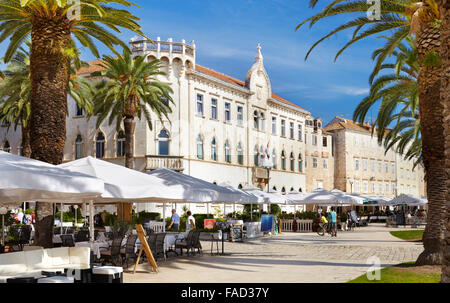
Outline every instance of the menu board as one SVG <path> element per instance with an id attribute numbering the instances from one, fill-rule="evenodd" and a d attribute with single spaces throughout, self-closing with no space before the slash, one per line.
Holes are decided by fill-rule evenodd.
<path id="1" fill-rule="evenodd" d="M 207 229 L 214 229 L 215 224 L 215 220 L 213 219 L 205 219 L 204 222 L 204 228 Z"/>

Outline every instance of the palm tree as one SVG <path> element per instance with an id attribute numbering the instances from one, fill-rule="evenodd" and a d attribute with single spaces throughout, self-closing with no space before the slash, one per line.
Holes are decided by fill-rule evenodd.
<path id="1" fill-rule="evenodd" d="M 95 77 L 101 76 L 105 79 L 95 85 L 96 91 L 94 98 L 94 115 L 98 115 L 97 124 L 97 129 L 108 116 L 110 126 L 115 120 L 117 131 L 119 131 L 123 120 L 125 132 L 125 166 L 129 168 L 134 168 L 134 143 L 135 117 L 140 119 L 144 116 L 150 129 L 152 129 L 152 121 L 150 112 L 155 113 L 160 120 L 164 117 L 168 118 L 168 114 L 171 113 L 170 102 L 173 102 L 172 97 L 169 95 L 173 92 L 169 85 L 156 79 L 157 75 L 165 75 L 160 70 L 160 60 L 154 60 L 147 63 L 145 57 L 137 57 L 133 59 L 130 53 L 125 51 L 123 55 L 116 58 L 109 56 L 104 56 L 102 61 L 99 65 L 105 69 L 103 71 L 90 74 Z"/>
<path id="2" fill-rule="evenodd" d="M 69 89 L 70 67 L 70 59 L 74 52 L 72 39 L 76 39 L 81 45 L 87 48 L 96 56 L 100 56 L 94 40 L 99 41 L 116 53 L 115 46 L 128 47 L 112 33 L 120 33 L 120 28 L 128 29 L 144 36 L 136 22 L 139 19 L 119 6 L 127 8 L 135 4 L 126 0 L 85 0 L 73 1 L 51 0 L 0 0 L 0 43 L 9 38 L 9 43 L 5 55 L 5 61 L 9 62 L 21 44 L 31 35 L 32 45 L 30 59 L 31 91 L 30 139 L 32 158 L 54 164 L 61 164 L 66 136 L 67 93 Z M 52 247 L 53 209 L 52 204 L 36 203 L 36 217 L 35 244 L 46 248 Z"/>
<path id="3" fill-rule="evenodd" d="M 439 5 L 442 18 L 441 30 L 442 29 L 440 58 L 442 59 L 442 76 L 441 99 L 444 106 L 444 116 L 447 120 L 449 116 L 450 117 L 450 0 L 441 0 Z M 446 224 L 446 241 L 444 241 L 444 256 L 442 274 L 442 282 L 446 283 L 450 283 L 450 249 L 449 247 L 450 241 L 450 175 L 450 124 L 448 120 L 445 125 L 446 151 L 447 190 L 446 216 L 445 220 Z"/>
<path id="4" fill-rule="evenodd" d="M 373 126 L 373 131 L 377 128 L 377 136 L 380 143 L 384 141 L 386 152 L 392 148 L 397 152 L 405 156 L 406 159 L 412 159 L 416 160 L 416 165 L 421 162 L 421 146 L 420 123 L 418 108 L 418 94 L 417 79 L 420 66 L 417 58 L 417 54 L 414 48 L 414 38 L 410 36 L 406 38 L 406 42 L 399 45 L 392 55 L 396 59 L 391 63 L 384 63 L 379 70 L 375 71 L 370 77 L 371 88 L 370 93 L 357 107 L 354 112 L 353 120 L 354 120 L 364 125 L 368 111 L 374 107 L 379 105 L 378 114 Z M 374 51 L 373 55 L 374 61 L 384 51 L 382 48 Z M 383 70 L 385 73 L 380 75 Z"/>
<path id="5" fill-rule="evenodd" d="M 365 38 L 377 36 L 387 32 L 391 35 L 377 59 L 375 71 L 379 70 L 387 58 L 410 33 L 416 34 L 416 49 L 420 65 L 418 77 L 419 113 L 421 123 L 422 145 L 422 156 L 427 178 L 427 193 L 429 201 L 429 208 L 428 223 L 423 237 L 424 251 L 417 260 L 417 265 L 434 264 L 442 264 L 442 254 L 441 249 L 444 237 L 443 233 L 444 227 L 443 215 L 446 198 L 445 171 L 443 106 L 440 100 L 440 71 L 438 55 L 440 44 L 439 18 L 440 14 L 436 0 L 425 0 L 421 2 L 414 0 L 385 0 L 381 2 L 379 19 L 366 16 L 372 5 L 363 0 L 330 0 L 328 5 L 319 13 L 307 19 L 297 26 L 297 29 L 309 22 L 311 27 L 320 20 L 337 15 L 346 14 L 363 13 L 365 17 L 355 17 L 348 22 L 336 28 L 315 43 L 307 53 L 306 58 L 316 46 L 327 38 L 345 30 L 354 29 L 353 36 L 337 54 L 335 60 L 351 45 Z M 315 7 L 319 0 L 310 0 L 310 6 Z"/>
<path id="6" fill-rule="evenodd" d="M 0 101 L 0 122 L 5 121 L 14 125 L 14 131 L 19 126 L 21 127 L 22 139 L 22 155 L 26 157 L 31 157 L 30 134 L 29 126 L 31 110 L 31 92 L 30 69 L 30 59 L 28 50 L 21 46 L 12 59 L 6 70 L 2 73 L 5 78 L 0 84 Z M 87 65 L 86 63 L 79 61 L 78 54 L 71 67 L 71 76 L 69 84 L 69 94 L 85 112 L 91 112 L 93 106 L 88 94 L 90 86 L 88 80 L 84 78 L 76 76 L 76 69 Z M 28 48 L 31 48 L 31 42 L 27 40 L 26 44 Z"/>

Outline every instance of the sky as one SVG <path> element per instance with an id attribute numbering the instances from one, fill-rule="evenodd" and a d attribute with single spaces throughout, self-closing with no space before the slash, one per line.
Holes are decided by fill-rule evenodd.
<path id="1" fill-rule="evenodd" d="M 273 92 L 311 112 L 312 116 L 322 118 L 326 125 L 335 115 L 351 119 L 356 106 L 365 97 L 369 90 L 368 79 L 373 67 L 371 52 L 383 44 L 381 40 L 374 38 L 359 42 L 345 51 L 341 57 L 334 61 L 335 53 L 351 38 L 351 32 L 345 32 L 327 39 L 314 50 L 308 60 L 304 60 L 306 54 L 312 44 L 337 26 L 350 18 L 338 16 L 326 21 L 322 21 L 310 28 L 306 26 L 295 32 L 295 28 L 300 22 L 318 12 L 321 6 L 313 10 L 308 5 L 309 0 L 158 0 L 134 0 L 141 7 L 130 9 L 139 18 L 144 34 L 153 39 L 160 37 L 164 41 L 172 37 L 176 42 L 184 39 L 189 43 L 194 39 L 197 49 L 197 63 L 220 72 L 242 80 L 254 62 L 257 44 L 261 44 L 265 67 L 270 77 Z M 81 57 L 85 60 L 97 59 L 83 48 Z M 134 34 L 125 30 L 120 36 L 123 41 L 128 41 Z M 6 42 L 0 45 L 0 57 L 4 54 Z M 106 48 L 100 47 L 102 54 L 111 54 Z M 375 116 L 375 112 L 368 115 Z"/>

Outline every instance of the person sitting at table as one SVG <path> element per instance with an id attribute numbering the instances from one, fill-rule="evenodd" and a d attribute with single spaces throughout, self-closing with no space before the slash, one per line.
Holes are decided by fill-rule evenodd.
<path id="1" fill-rule="evenodd" d="M 178 231 L 179 230 L 180 216 L 176 213 L 176 209 L 172 209 L 171 223 L 170 224 L 168 227 L 168 229 L 170 229 L 172 228 Z"/>
<path id="2" fill-rule="evenodd" d="M 191 211 L 188 211 L 187 214 L 188 217 L 186 221 L 186 231 L 188 231 L 194 229 L 195 229 L 196 224 L 195 223 L 195 219 L 192 215 Z"/>

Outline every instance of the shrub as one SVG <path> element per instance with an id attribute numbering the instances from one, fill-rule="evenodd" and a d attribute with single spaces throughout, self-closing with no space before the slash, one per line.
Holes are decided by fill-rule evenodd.
<path id="1" fill-rule="evenodd" d="M 270 207 L 270 213 L 273 215 L 277 216 L 277 217 L 281 215 L 282 212 L 280 206 L 276 204 L 271 204 Z"/>
<path id="2" fill-rule="evenodd" d="M 143 224 L 148 221 L 150 220 L 154 221 L 158 221 L 161 220 L 161 215 L 160 213 L 152 212 L 147 212 L 143 211 L 136 214 L 133 217 L 133 222 L 136 224 Z"/>
<path id="3" fill-rule="evenodd" d="M 105 226 L 114 226 L 117 221 L 118 223 L 118 217 L 115 215 L 107 213 L 105 217 L 104 227 Z"/>
<path id="4" fill-rule="evenodd" d="M 301 212 L 297 211 L 296 216 L 298 219 L 303 220 L 310 220 L 318 218 L 318 214 L 319 213 L 310 211 L 308 212 Z M 326 214 L 325 215 L 326 217 Z"/>

